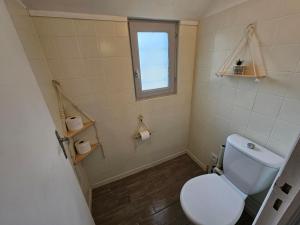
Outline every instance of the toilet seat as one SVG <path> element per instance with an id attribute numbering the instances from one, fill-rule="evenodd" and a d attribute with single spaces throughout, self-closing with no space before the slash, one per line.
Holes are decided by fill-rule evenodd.
<path id="1" fill-rule="evenodd" d="M 182 188 L 180 196 L 181 205 L 187 217 L 196 225 L 234 225 L 240 217 L 243 211 L 245 203 L 244 201 L 247 196 L 236 188 L 236 187 L 227 180 L 225 176 L 219 176 L 215 174 L 211 174 L 207 175 L 202 175 L 189 180 Z"/>

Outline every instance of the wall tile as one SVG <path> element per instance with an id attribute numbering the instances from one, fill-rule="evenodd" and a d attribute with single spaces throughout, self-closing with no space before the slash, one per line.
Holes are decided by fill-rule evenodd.
<path id="1" fill-rule="evenodd" d="M 43 59 L 33 59 L 29 61 L 34 74 L 40 86 L 41 85 L 53 85 L 51 84 L 50 84 L 51 78 L 52 80 L 52 75 L 49 70 L 47 62 Z"/>
<path id="2" fill-rule="evenodd" d="M 67 59 L 76 58 L 80 58 L 81 56 L 77 43 L 76 38 L 74 37 L 58 37 L 55 39 L 57 46 L 57 48 L 60 54 L 61 58 Z"/>
<path id="3" fill-rule="evenodd" d="M 36 29 L 35 31 L 34 25 L 31 18 L 26 15 L 12 15 L 12 18 L 15 26 L 17 30 L 17 33 L 19 29 L 24 30 L 25 30 L 29 31 L 34 34 L 36 34 Z"/>
<path id="4" fill-rule="evenodd" d="M 285 99 L 282 107 L 278 118 L 287 122 L 300 124 L 300 101 L 292 99 Z"/>
<path id="5" fill-rule="evenodd" d="M 230 54 L 231 52 L 230 50 L 227 50 L 223 51 L 215 51 L 210 54 L 206 55 L 206 56 L 204 55 L 202 59 L 199 60 L 204 60 L 205 57 L 210 57 L 205 60 L 208 60 L 208 62 L 205 61 L 205 63 L 204 65 L 210 66 L 215 74 L 219 71 L 219 69 L 223 66 L 224 62 Z M 229 79 L 231 78 L 227 78 L 225 79 Z M 207 54 L 206 52 L 205 54 Z"/>
<path id="6" fill-rule="evenodd" d="M 28 11 L 20 5 L 19 1 L 13 0 L 7 0 L 6 2 L 9 7 L 9 12 L 13 18 L 17 32 L 22 43 L 26 54 L 31 66 L 32 71 L 37 81 L 42 94 L 57 129 L 61 132 L 63 131 L 60 119 L 56 94 L 51 82 L 54 77 L 51 73 L 46 58 L 52 58 L 58 61 L 60 60 L 60 55 L 55 42 L 55 37 L 67 35 L 72 35 L 72 28 L 69 23 L 64 20 L 53 20 L 55 25 L 47 23 L 45 27 L 39 27 L 47 36 L 42 35 L 37 32 L 35 25 L 33 21 L 33 17 L 30 17 Z M 87 193 L 86 199 L 88 198 L 89 182 L 87 179 L 86 175 L 81 175 L 79 179 L 80 184 L 84 193 Z M 77 167 L 75 171 L 84 174 L 81 167 Z M 55 68 L 59 69 L 59 65 Z M 21 82 L 19 78 L 18 82 Z"/>
<path id="7" fill-rule="evenodd" d="M 293 124 L 287 123 L 283 121 L 277 120 L 275 123 L 272 133 L 268 142 L 268 146 L 277 153 L 282 156 L 284 156 L 291 152 L 299 136 L 300 132 L 300 128 L 299 124 L 298 126 Z"/>
<path id="8" fill-rule="evenodd" d="M 196 60 L 197 66 L 203 67 L 207 67 L 211 68 L 213 66 L 212 64 L 213 52 L 211 51 L 199 51 L 198 49 L 198 56 Z"/>
<path id="9" fill-rule="evenodd" d="M 263 48 L 263 53 L 267 68 L 268 71 L 277 72 L 295 72 L 295 71 L 300 59 L 300 55 L 299 53 L 300 49 L 300 45 L 277 45 L 271 48 Z"/>
<path id="10" fill-rule="evenodd" d="M 60 58 L 60 53 L 59 49 L 57 45 L 56 39 L 48 36 L 41 36 L 40 38 L 41 44 L 43 47 L 45 54 L 46 58 L 49 59 L 56 59 Z"/>
<path id="11" fill-rule="evenodd" d="M 236 17 L 237 23 L 241 25 L 246 26 L 251 23 L 254 23 L 257 18 L 257 9 L 255 4 L 251 4 L 253 3 L 247 1 L 245 4 L 240 4 L 235 7 L 235 10 L 234 8 L 228 9 L 232 11 L 236 10 Z"/>
<path id="12" fill-rule="evenodd" d="M 61 60 L 60 64 L 62 69 L 62 74 L 64 78 L 69 77 L 69 78 L 76 77 L 82 77 L 85 75 L 86 71 L 85 65 L 83 59 L 70 59 L 66 60 Z"/>
<path id="13" fill-rule="evenodd" d="M 178 73 L 179 81 L 177 94 L 175 95 L 142 101 L 135 100 L 130 47 L 127 22 L 95 21 L 67 20 L 59 21 L 52 18 L 43 18 L 46 20 L 35 22 L 48 60 L 49 65 L 54 77 L 60 81 L 66 93 L 86 110 L 96 118 L 100 133 L 107 156 L 105 162 L 100 156 L 90 157 L 84 164 L 92 183 L 96 183 L 106 178 L 124 172 L 124 167 L 121 166 L 125 156 L 134 159 L 138 157 L 137 163 L 131 163 L 125 168 L 132 169 L 137 167 L 185 149 L 188 142 L 189 123 L 195 48 L 196 28 L 181 25 L 179 42 Z M 148 126 L 154 129 L 156 134 L 148 145 L 138 146 L 141 151 L 136 151 L 132 137 L 137 125 L 137 117 L 139 113 L 143 114 Z M 209 98 L 218 98 L 214 91 L 208 93 Z M 211 90 L 216 90 L 217 84 L 210 84 Z M 217 100 L 207 108 L 217 107 Z M 215 111 L 209 111 L 209 115 L 212 119 Z M 209 142 L 207 146 L 212 146 L 214 142 Z M 222 119 L 222 124 L 226 124 L 226 120 Z M 218 138 L 225 136 L 221 132 Z M 55 23 L 61 23 L 58 27 Z M 65 26 L 65 31 L 61 28 Z"/>
<path id="14" fill-rule="evenodd" d="M 98 39 L 98 43 L 100 47 L 101 55 L 106 57 L 117 56 L 129 56 L 130 54 L 129 40 L 128 38 L 118 37 L 111 38 L 109 37 L 103 37 Z"/>
<path id="15" fill-rule="evenodd" d="M 261 82 L 253 82 L 253 80 L 251 79 L 247 79 L 241 78 L 239 79 L 235 78 L 235 80 L 238 80 L 238 89 L 248 91 L 256 92 L 259 88 L 261 86 Z M 264 79 L 263 80 L 264 82 Z"/>
<path id="16" fill-rule="evenodd" d="M 68 36 L 74 36 L 75 32 L 75 27 L 73 21 L 74 20 L 69 19 L 53 18 L 49 20 L 48 18 L 44 17 L 34 17 L 34 22 L 37 29 L 37 32 L 42 36 Z"/>
<path id="17" fill-rule="evenodd" d="M 283 16 L 284 13 L 283 12 L 281 5 L 282 0 L 259 0 L 261 1 L 257 1 L 253 9 L 252 13 L 255 13 L 256 18 L 260 20 L 267 20 L 277 18 Z"/>
<path id="18" fill-rule="evenodd" d="M 286 1 L 281 1 L 281 8 L 283 12 L 283 15 L 288 15 L 298 13 L 300 13 L 300 8 L 299 1 L 297 0 L 284 0 Z"/>
<path id="19" fill-rule="evenodd" d="M 92 93 L 88 80 L 87 80 L 83 78 L 72 78 L 68 79 L 59 79 L 58 81 L 60 82 L 66 93 L 72 99 L 82 95 L 87 95 Z"/>
<path id="20" fill-rule="evenodd" d="M 195 82 L 200 83 L 206 83 L 210 81 L 211 73 L 211 72 L 210 68 L 204 67 L 199 67 L 196 72 L 197 74 Z"/>
<path id="21" fill-rule="evenodd" d="M 115 22 L 116 32 L 116 36 L 127 37 L 129 34 L 128 30 L 128 26 L 127 22 L 117 22 L 116 24 Z"/>
<path id="22" fill-rule="evenodd" d="M 22 43 L 24 47 L 25 51 L 26 54 L 29 59 L 39 59 L 43 58 L 43 53 L 42 48 L 40 44 L 39 39 L 37 35 L 26 30 L 20 30 L 18 33 L 20 37 Z"/>
<path id="23" fill-rule="evenodd" d="M 279 44 L 300 44 L 300 33 L 299 29 L 300 25 L 300 14 L 295 15 L 286 17 L 285 17 L 281 19 L 277 22 L 278 24 L 279 30 L 278 34 L 277 41 Z M 292 23 L 290 22 L 293 21 Z"/>
<path id="24" fill-rule="evenodd" d="M 204 34 L 200 37 L 199 38 L 198 48 L 202 50 L 200 51 L 205 51 L 205 52 L 209 51 L 213 51 L 215 47 L 215 39 L 214 35 L 216 34 L 213 33 L 206 33 L 208 34 Z"/>
<path id="25" fill-rule="evenodd" d="M 233 103 L 229 101 L 219 101 L 216 108 L 215 115 L 220 117 L 227 121 L 229 121 L 231 119 L 233 107 Z"/>
<path id="26" fill-rule="evenodd" d="M 234 48 L 236 43 L 238 43 L 238 42 L 241 37 L 241 35 L 242 33 L 240 28 L 232 27 L 234 28 L 229 28 L 223 29 L 218 32 L 215 34 L 214 45 L 214 49 L 219 51 L 226 50 L 230 50 Z"/>
<path id="27" fill-rule="evenodd" d="M 47 61 L 50 71 L 54 78 L 55 79 L 62 78 L 64 73 L 63 68 L 61 61 L 62 60 L 54 59 L 48 59 Z"/>
<path id="28" fill-rule="evenodd" d="M 98 93 L 101 95 L 106 95 L 108 93 L 106 77 L 104 76 L 99 76 L 95 77 L 92 77 L 88 78 L 88 82 L 91 89 L 91 92 L 93 92 L 93 95 L 97 95 L 95 94 Z M 101 102 L 96 102 L 96 98 L 94 96 L 93 99 L 94 99 L 96 104 L 97 104 L 103 104 L 103 99 L 101 99 Z M 96 111 L 98 108 L 98 106 L 96 105 Z"/>
<path id="29" fill-rule="evenodd" d="M 264 93 L 263 92 L 259 92 L 256 97 L 256 100 L 254 104 L 253 109 L 254 112 L 262 114 L 271 118 L 273 118 L 277 116 L 281 107 L 283 102 L 283 98 L 278 96 L 273 95 Z"/>
<path id="30" fill-rule="evenodd" d="M 246 136 L 253 140 L 259 142 L 257 143 L 265 145 L 271 132 L 273 127 L 274 120 L 267 116 L 263 116 L 263 115 L 252 112 L 250 116 L 248 126 L 245 132 Z"/>
<path id="31" fill-rule="evenodd" d="M 179 34 L 179 38 L 196 38 L 197 27 L 195 26 L 180 26 L 179 28 L 180 30 Z"/>
<path id="32" fill-rule="evenodd" d="M 239 106 L 249 110 L 253 107 L 256 95 L 256 92 L 254 91 L 250 91 L 239 89 L 238 88 L 235 99 L 235 103 L 233 103 L 237 106 Z"/>
<path id="33" fill-rule="evenodd" d="M 244 131 L 247 127 L 249 119 L 251 112 L 252 111 L 247 110 L 247 109 L 236 106 L 233 109 L 230 124 L 231 129 L 240 134 L 243 134 Z"/>
<path id="34" fill-rule="evenodd" d="M 283 97 L 286 96 L 288 90 L 291 83 L 291 77 L 292 77 L 290 73 L 270 72 L 269 72 L 266 78 L 262 79 L 260 83 L 259 91 L 263 91 L 263 92 Z"/>
<path id="35" fill-rule="evenodd" d="M 300 100 L 300 74 L 298 73 L 296 74 L 291 75 L 290 81 L 288 86 L 287 91 L 286 97 L 289 98 L 293 98 L 299 100 Z"/>
<path id="36" fill-rule="evenodd" d="M 237 89 L 235 88 L 237 88 L 239 83 L 239 79 L 231 77 L 223 77 L 219 78 L 221 81 L 223 86 L 227 86 L 233 88 Z"/>
<path id="37" fill-rule="evenodd" d="M 236 89 L 230 86 L 224 85 L 223 84 L 220 91 L 219 100 L 222 101 L 229 101 L 233 102 L 235 98 L 237 93 L 236 94 Z"/>
<path id="38" fill-rule="evenodd" d="M 74 20 L 74 22 L 76 30 L 76 34 L 79 36 L 95 36 L 96 34 L 95 21 L 91 20 Z"/>
<path id="39" fill-rule="evenodd" d="M 9 13 L 12 15 L 21 15 L 25 16 L 26 15 L 28 16 L 29 14 L 27 10 L 25 9 L 24 8 L 20 3 L 16 1 L 11 0 L 9 1 L 5 1 L 6 4 L 8 8 Z"/>
<path id="40" fill-rule="evenodd" d="M 80 51 L 82 56 L 86 58 L 95 58 L 100 57 L 100 52 L 98 48 L 97 41 L 96 37 L 78 37 L 78 42 Z"/>
<path id="41" fill-rule="evenodd" d="M 85 75 L 88 76 L 103 76 L 105 75 L 104 68 L 104 59 L 100 58 L 87 58 L 86 60 L 85 58 L 85 63 L 86 71 Z"/>
<path id="42" fill-rule="evenodd" d="M 132 90 L 134 89 L 133 84 L 133 80 L 131 63 L 129 59 L 127 58 L 122 58 L 116 57 L 118 58 L 113 58 L 105 59 L 104 62 L 105 63 L 104 67 L 104 71 L 106 75 L 107 79 L 107 84 L 106 84 L 111 91 L 119 91 Z M 122 82 L 120 82 L 120 79 L 122 79 Z"/>
<path id="43" fill-rule="evenodd" d="M 115 36 L 117 31 L 115 24 L 116 24 L 115 22 L 107 21 L 95 21 L 95 23 L 96 35 L 100 37 L 109 36 Z"/>
<path id="44" fill-rule="evenodd" d="M 198 44 L 193 92 L 191 127 L 190 135 L 192 143 L 190 150 L 196 154 L 201 162 L 209 162 L 210 153 L 214 151 L 214 143 L 219 142 L 220 137 L 235 133 L 239 133 L 259 143 L 284 156 L 288 156 L 294 140 L 299 133 L 300 117 L 300 99 L 299 84 L 300 63 L 299 24 L 300 2 L 296 0 L 260 0 L 258 1 L 249 1 L 215 15 L 207 17 L 201 20 L 198 33 Z M 255 83 L 253 79 L 238 78 L 216 78 L 212 76 L 219 68 L 238 42 L 246 25 L 255 22 L 263 56 L 267 71 L 267 77 Z M 232 96 L 221 89 L 225 87 L 232 88 L 236 93 L 232 105 L 231 100 Z M 194 138 L 200 133 L 210 137 L 208 141 Z M 216 119 L 213 115 L 217 115 L 220 119 Z M 207 79 L 210 72 L 211 78 Z M 215 137 L 216 132 L 221 132 Z M 223 125 L 229 121 L 229 125 Z"/>
<path id="45" fill-rule="evenodd" d="M 272 19 L 274 20 L 261 21 L 257 26 L 257 34 L 259 41 L 262 46 L 269 46 L 273 44 L 274 44 L 275 40 L 277 40 L 277 36 L 279 28 L 279 20 L 277 19 Z"/>

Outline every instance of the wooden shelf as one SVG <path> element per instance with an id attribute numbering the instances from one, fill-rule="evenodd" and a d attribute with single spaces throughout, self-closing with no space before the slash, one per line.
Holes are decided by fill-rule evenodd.
<path id="1" fill-rule="evenodd" d="M 93 125 L 94 125 L 94 121 L 92 121 L 84 123 L 83 128 L 79 130 L 73 131 L 68 131 L 64 133 L 64 136 L 70 138 L 71 138 L 79 134 L 80 133 Z"/>
<path id="2" fill-rule="evenodd" d="M 222 77 L 225 76 L 247 78 L 254 78 L 256 82 L 261 78 L 266 77 L 266 70 L 263 58 L 261 54 L 260 44 L 258 40 L 256 32 L 256 28 L 254 24 L 249 24 L 247 27 L 241 40 L 236 47 L 232 52 L 226 59 L 224 63 L 220 68 L 217 73 L 217 75 Z M 239 71 L 245 73 L 240 75 L 234 73 L 239 72 Z M 242 56 L 244 58 L 239 58 Z"/>
<path id="3" fill-rule="evenodd" d="M 92 144 L 91 146 L 91 150 L 88 152 L 84 154 L 77 154 L 75 155 L 74 164 L 77 164 L 83 160 L 95 150 L 96 150 L 99 145 L 97 142 L 96 144 Z"/>
<path id="4" fill-rule="evenodd" d="M 252 75 L 244 75 L 230 74 L 216 74 L 219 76 L 226 76 L 237 77 L 252 78 L 258 78 L 256 79 L 267 77 L 264 75 L 258 75 L 260 76 Z"/>

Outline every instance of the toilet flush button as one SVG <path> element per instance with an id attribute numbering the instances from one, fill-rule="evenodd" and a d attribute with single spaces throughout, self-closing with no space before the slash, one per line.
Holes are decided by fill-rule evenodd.
<path id="1" fill-rule="evenodd" d="M 255 149 L 255 144 L 251 143 L 247 143 L 247 147 L 250 149 Z"/>

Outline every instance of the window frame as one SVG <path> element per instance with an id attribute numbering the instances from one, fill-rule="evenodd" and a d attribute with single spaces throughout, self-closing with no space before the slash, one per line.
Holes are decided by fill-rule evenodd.
<path id="1" fill-rule="evenodd" d="M 158 21 L 154 20 L 134 19 L 129 19 L 128 21 L 130 40 L 132 59 L 133 74 L 135 87 L 135 91 L 136 99 L 139 100 L 157 97 L 169 95 L 177 93 L 177 62 L 178 40 L 178 21 Z M 164 32 L 168 33 L 168 52 L 169 60 L 168 71 L 168 87 L 163 88 L 159 88 L 148 90 L 142 90 L 142 84 L 140 72 L 140 65 L 139 54 L 137 32 Z"/>

